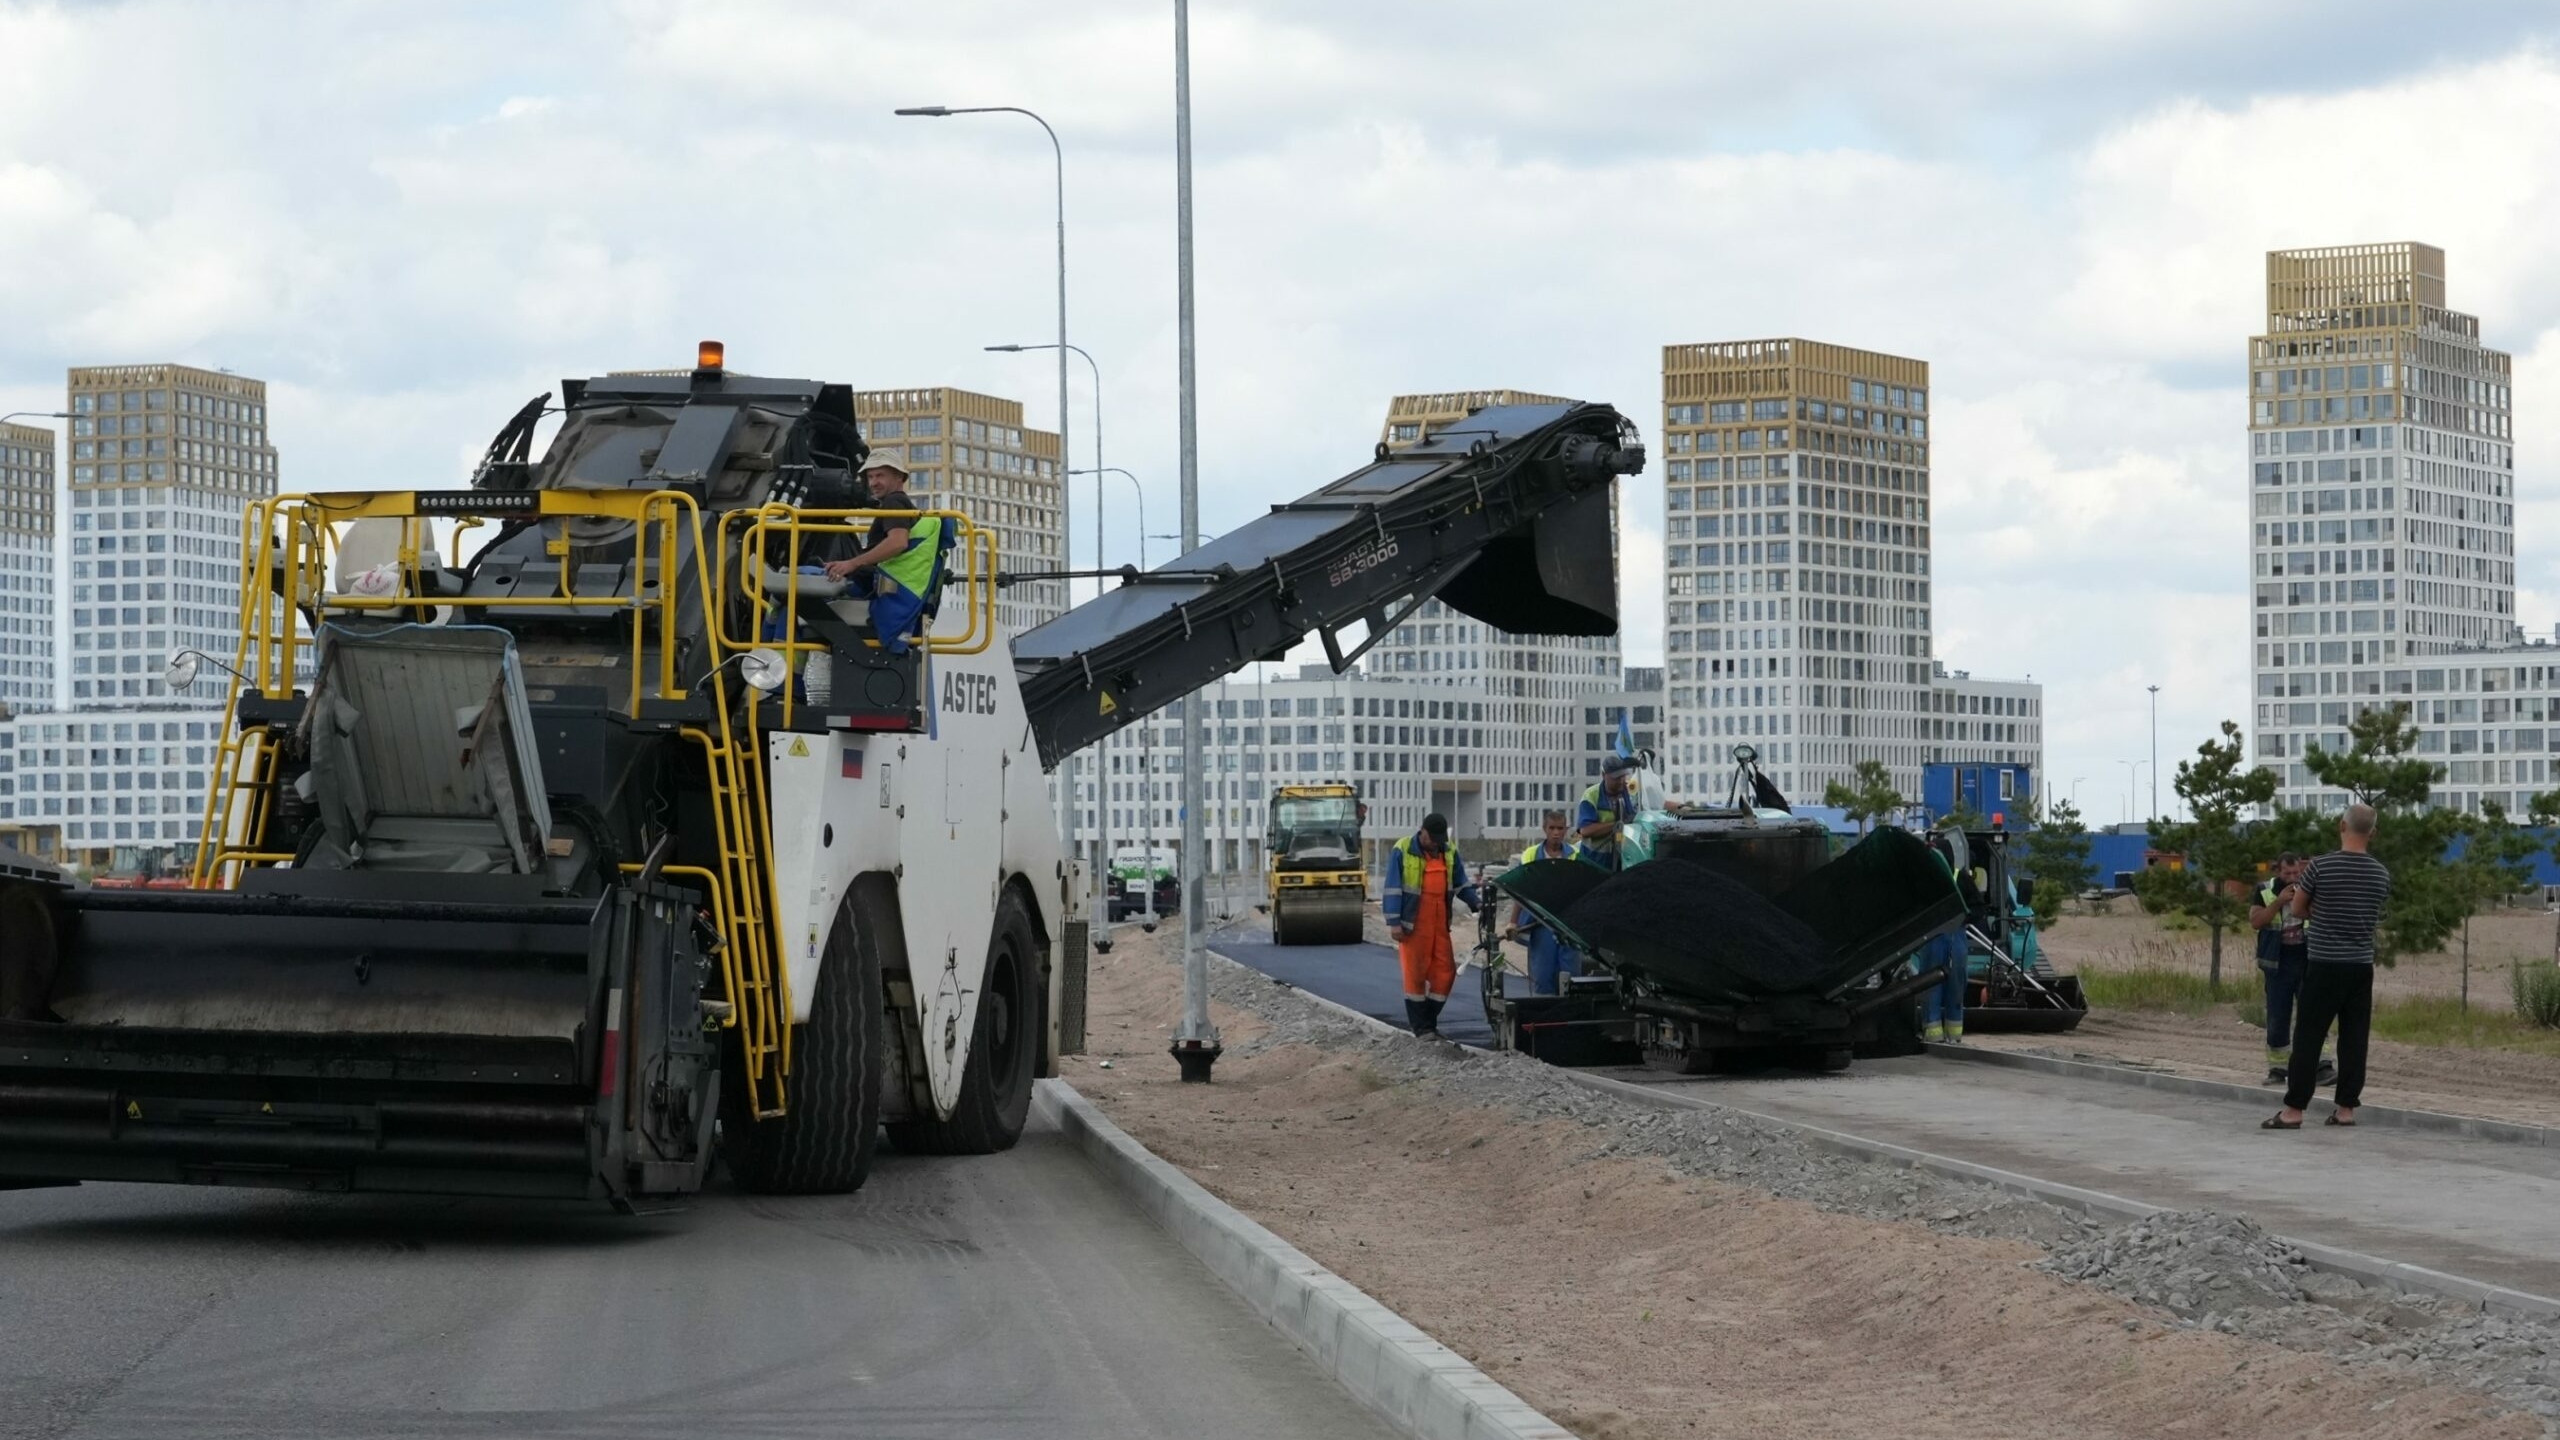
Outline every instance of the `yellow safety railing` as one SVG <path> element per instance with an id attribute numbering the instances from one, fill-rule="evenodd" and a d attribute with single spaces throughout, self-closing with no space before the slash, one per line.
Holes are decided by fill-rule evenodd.
<path id="1" fill-rule="evenodd" d="M 759 509 L 730 511 L 720 516 L 718 592 L 743 596 L 750 623 L 748 635 L 722 634 L 724 649 L 767 648 L 783 653 L 796 674 L 803 658 L 829 649 L 824 639 L 804 638 L 799 623 L 801 597 L 795 584 L 774 595 L 764 586 L 766 569 L 795 576 L 804 562 L 804 545 L 809 537 L 865 534 L 871 521 L 936 518 L 955 535 L 944 580 L 944 593 L 961 586 L 967 626 L 959 635 L 925 635 L 923 648 L 933 654 L 967 655 L 985 652 L 994 642 L 997 547 L 993 532 L 976 526 L 964 512 L 953 510 L 810 509 L 770 504 Z M 797 699 L 787 688 L 782 698 L 784 724 L 791 723 Z M 739 571 L 733 582 L 725 572 L 734 555 Z M 775 627 L 783 638 L 757 639 Z M 866 636 L 864 645 L 879 649 L 880 640 Z M 779 627 L 765 623 L 779 615 Z"/>
<path id="2" fill-rule="evenodd" d="M 754 704 L 732 707 L 725 660 L 755 645 L 751 637 L 732 643 L 725 618 L 731 535 L 744 541 L 766 526 L 789 531 L 804 515 L 842 530 L 841 517 L 874 518 L 877 512 L 803 512 L 781 505 L 721 518 L 710 546 L 698 503 L 682 492 L 546 490 L 527 494 L 507 518 L 535 522 L 576 518 L 619 520 L 631 524 L 632 594 L 580 594 L 566 538 L 545 541 L 558 564 L 549 584 L 506 595 L 435 595 L 423 580 L 436 555 L 431 513 L 422 511 L 417 492 L 353 492 L 280 496 L 254 503 L 243 518 L 240 644 L 192 882 L 201 889 L 234 887 L 247 868 L 289 862 L 293 853 L 270 842 L 280 737 L 273 726 L 240 724 L 241 700 L 252 689 L 268 700 L 290 700 L 322 615 L 413 616 L 423 622 L 527 609 L 619 611 L 630 615 L 628 707 L 635 713 L 644 699 L 682 700 L 706 685 L 708 722 L 683 727 L 682 739 L 700 750 L 713 802 L 715 865 L 665 868 L 703 886 L 722 942 L 721 969 L 730 1009 L 721 1023 L 737 1035 L 752 1112 L 768 1118 L 784 1113 L 791 1054 L 789 989 L 773 919 L 779 912 L 763 737 Z M 342 525 L 369 519 L 400 520 L 400 595 L 337 595 L 326 588 Z M 675 669 L 685 589 L 697 590 L 709 646 L 707 677 L 688 683 Z M 992 637 L 992 544 L 953 511 L 946 514 L 984 549 L 985 636 Z M 698 563 L 688 585 L 680 568 L 688 546 Z M 458 556 L 468 520 L 451 537 Z"/>

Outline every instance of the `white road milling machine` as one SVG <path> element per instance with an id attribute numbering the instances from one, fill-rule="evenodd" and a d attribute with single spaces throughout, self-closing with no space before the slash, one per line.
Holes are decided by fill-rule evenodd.
<path id="1" fill-rule="evenodd" d="M 1616 626 L 1609 487 L 1644 461 L 1632 429 L 1605 405 L 1555 404 L 1486 410 L 1335 482 L 1016 638 L 998 631 L 993 534 L 949 505 L 898 515 L 931 563 L 925 616 L 887 636 L 811 562 L 851 552 L 880 518 L 856 483 L 867 448 L 847 386 L 729 373 L 710 344 L 693 371 L 569 381 L 511 418 L 463 490 L 294 494 L 251 503 L 238 541 L 245 593 L 225 724 L 189 890 L 84 888 L 24 862 L 0 867 L 0 1188 L 109 1180 L 638 1201 L 699 1189 L 723 1158 L 740 1187 L 764 1193 L 844 1192 L 861 1185 L 882 1134 L 903 1150 L 983 1154 L 1015 1142 L 1035 1080 L 1083 1042 L 1084 885 L 1061 851 L 1044 772 L 1063 756 L 1313 632 L 1338 668 L 1431 595 L 1506 630 L 1606 634 Z M 205 657 L 179 656 L 169 679 L 191 685 Z"/>

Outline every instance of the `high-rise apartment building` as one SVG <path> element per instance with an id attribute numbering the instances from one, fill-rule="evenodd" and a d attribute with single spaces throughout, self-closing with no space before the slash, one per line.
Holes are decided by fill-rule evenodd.
<path id="1" fill-rule="evenodd" d="M 2448 803 L 2477 805 L 2480 786 L 2517 783 L 2512 761 L 2481 778 L 2478 759 L 2518 749 L 2513 700 L 2447 693 L 2471 688 L 2463 665 L 2517 645 L 2511 357 L 2481 344 L 2478 318 L 2446 308 L 2445 252 L 2427 244 L 2400 242 L 2271 252 L 2266 256 L 2267 332 L 2250 340 L 2248 374 L 2254 756 L 2279 774 L 2278 805 L 2340 807 L 2343 794 L 2317 786 L 2302 760 L 2309 745 L 2343 750 L 2350 713 L 2383 698 L 2410 704 L 2421 729 L 2421 754 L 2445 756 Z"/>
<path id="2" fill-rule="evenodd" d="M 159 676 L 171 651 L 194 647 L 228 662 L 239 642 L 243 519 L 252 503 L 277 493 L 277 453 L 269 439 L 265 383 L 242 376 L 172 364 L 75 367 L 67 377 L 71 417 L 68 700 L 74 710 L 220 703 L 222 687 L 205 684 L 189 695 L 166 695 Z"/>
<path id="3" fill-rule="evenodd" d="M 1432 766 L 1429 801 L 1459 827 L 1458 833 L 1525 842 L 1536 835 L 1542 810 L 1574 801 L 1589 784 L 1581 746 L 1583 712 L 1594 696 L 1617 689 L 1622 681 L 1619 638 L 1511 635 L 1430 599 L 1404 618 L 1361 661 L 1364 672 L 1385 679 L 1468 686 L 1484 698 L 1486 731 L 1494 737 L 1491 752 L 1467 758 L 1456 752 L 1427 754 L 1417 763 Z M 1392 399 L 1382 438 L 1390 448 L 1411 444 L 1487 406 L 1557 403 L 1560 398 L 1511 388 L 1401 395 Z"/>
<path id="4" fill-rule="evenodd" d="M 1847 781 L 1858 760 L 1882 760 L 1903 793 L 1918 794 L 1932 671 L 1928 366 L 1920 361 L 1797 338 L 1666 346 L 1663 359 L 1668 778 L 1678 795 L 1720 793 L 1734 745 L 1750 743 L 1773 780 L 1790 795 L 1818 795 L 1827 780 Z"/>
<path id="5" fill-rule="evenodd" d="M 1000 568 L 1017 571 L 1060 570 L 1066 568 L 1063 494 L 1057 433 L 1025 428 L 1021 402 L 947 387 L 861 391 L 854 396 L 856 414 L 873 452 L 910 468 L 910 493 L 920 504 L 958 509 L 997 534 Z M 998 591 L 998 623 L 1018 634 L 1064 612 L 1068 593 L 1065 581 L 1026 581 Z"/>
<path id="6" fill-rule="evenodd" d="M 15 711 L 47 708 L 55 703 L 53 594 L 55 517 L 56 435 L 50 429 L 0 422 L 0 708 Z"/>

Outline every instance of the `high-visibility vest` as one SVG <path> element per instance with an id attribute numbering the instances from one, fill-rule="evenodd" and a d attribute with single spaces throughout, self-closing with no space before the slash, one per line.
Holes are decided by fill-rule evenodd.
<path id="1" fill-rule="evenodd" d="M 1524 850 L 1519 858 L 1518 863 L 1524 865 L 1536 862 L 1541 859 L 1575 859 L 1575 847 L 1568 842 L 1560 856 L 1550 857 L 1544 854 L 1544 841 L 1533 843 Z"/>
<path id="2" fill-rule="evenodd" d="M 938 517 L 924 516 L 910 523 L 907 546 L 901 553 L 882 562 L 878 570 L 911 594 L 923 595 L 931 580 L 942 520 Z"/>

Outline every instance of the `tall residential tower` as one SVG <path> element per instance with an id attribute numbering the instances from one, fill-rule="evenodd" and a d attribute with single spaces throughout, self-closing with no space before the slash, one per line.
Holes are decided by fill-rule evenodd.
<path id="1" fill-rule="evenodd" d="M 1668 779 L 1683 796 L 1721 793 L 1734 746 L 1751 744 L 1771 778 L 1791 796 L 1815 797 L 1864 758 L 1883 761 L 1903 794 L 1920 794 L 1920 768 L 1933 754 L 1928 365 L 1920 361 L 1797 338 L 1666 346 L 1663 361 Z"/>
<path id="2" fill-rule="evenodd" d="M 0 422 L 0 708 L 15 711 L 49 708 L 55 701 L 53 559 L 55 524 L 56 435 L 49 429 Z"/>
<path id="3" fill-rule="evenodd" d="M 171 364 L 74 367 L 67 378 L 72 432 L 70 464 L 69 701 L 74 710 L 220 702 L 222 687 L 204 684 L 187 696 L 166 695 L 159 676 L 172 650 L 195 647 L 228 662 L 239 639 L 243 519 L 250 504 L 277 493 L 277 454 L 268 437 L 265 382 L 241 376 Z"/>
<path id="4" fill-rule="evenodd" d="M 2344 795 L 2316 785 L 2303 762 L 2307 745 L 2343 750 L 2351 709 L 2383 696 L 2409 703 L 2422 725 L 2422 754 L 2494 754 L 2499 730 L 2482 731 L 2452 710 L 2436 715 L 2445 670 L 2413 662 L 2517 644 L 2511 357 L 2481 344 L 2478 319 L 2446 308 L 2445 252 L 2427 244 L 2400 242 L 2271 252 L 2266 257 L 2267 331 L 2249 342 L 2249 450 L 2255 757 L 2280 774 L 2279 805 L 2340 807 Z"/>

